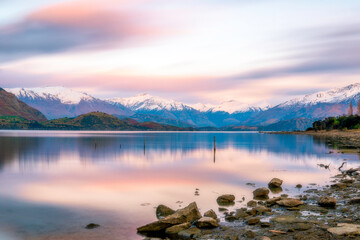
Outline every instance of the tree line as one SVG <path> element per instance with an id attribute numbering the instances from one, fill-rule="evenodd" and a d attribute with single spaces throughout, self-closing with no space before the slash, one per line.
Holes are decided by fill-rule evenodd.
<path id="1" fill-rule="evenodd" d="M 360 98 L 357 105 L 357 112 L 355 116 L 354 111 L 354 106 L 352 100 L 351 102 L 348 109 L 348 114 L 343 116 L 335 117 L 329 117 L 322 120 L 315 121 L 313 124 L 313 127 L 308 129 L 309 130 L 316 130 L 314 131 L 323 130 L 331 130 L 336 129 L 340 130 L 355 129 L 359 129 L 360 127 Z"/>

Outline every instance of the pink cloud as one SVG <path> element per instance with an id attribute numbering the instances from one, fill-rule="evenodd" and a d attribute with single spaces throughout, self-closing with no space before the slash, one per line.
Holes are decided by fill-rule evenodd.
<path id="1" fill-rule="evenodd" d="M 141 10 L 127 7 L 128 1 L 87 1 L 79 0 L 55 4 L 42 8 L 35 11 L 16 23 L 0 28 L 0 52 L 7 53 L 0 56 L 0 61 L 7 61 L 35 55 L 63 52 L 76 49 L 104 49 L 112 47 L 125 47 L 131 44 L 145 42 L 164 35 L 175 34 L 174 30 L 157 23 L 156 16 L 152 13 L 148 13 Z"/>

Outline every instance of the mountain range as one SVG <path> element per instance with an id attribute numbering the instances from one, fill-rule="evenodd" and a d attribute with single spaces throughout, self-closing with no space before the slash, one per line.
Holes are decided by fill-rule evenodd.
<path id="1" fill-rule="evenodd" d="M 347 114 L 350 102 L 357 103 L 360 97 L 360 82 L 341 88 L 311 94 L 284 102 L 272 107 L 268 106 L 252 106 L 233 101 L 224 102 L 218 105 L 204 104 L 187 104 L 173 100 L 150 95 L 146 93 L 127 98 L 98 99 L 88 94 L 61 87 L 29 88 L 14 88 L 6 89 L 28 105 L 40 111 L 49 119 L 53 119 L 67 117 L 72 118 L 90 112 L 99 111 L 107 113 L 122 119 L 130 118 L 140 122 L 153 122 L 180 127 L 208 127 L 226 129 L 247 129 L 242 126 L 256 126 L 260 129 L 273 130 L 303 130 L 310 126 L 313 121 L 327 117 Z"/>

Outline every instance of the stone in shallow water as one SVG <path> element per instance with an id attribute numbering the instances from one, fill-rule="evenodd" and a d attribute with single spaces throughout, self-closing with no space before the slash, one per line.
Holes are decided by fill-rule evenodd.
<path id="1" fill-rule="evenodd" d="M 287 198 L 276 202 L 278 205 L 286 207 L 296 207 L 300 205 L 304 204 L 301 200 L 292 198 Z"/>
<path id="2" fill-rule="evenodd" d="M 84 228 L 89 229 L 94 229 L 100 227 L 100 225 L 99 224 L 91 223 L 89 224 Z"/>
<path id="3" fill-rule="evenodd" d="M 204 217 L 200 218 L 196 223 L 196 226 L 199 228 L 214 228 L 219 226 L 217 222 L 214 218 L 208 217 Z"/>
<path id="4" fill-rule="evenodd" d="M 182 231 L 178 233 L 179 239 L 191 239 L 195 236 L 194 235 L 201 233 L 201 230 L 195 227 L 185 230 Z"/>
<path id="5" fill-rule="evenodd" d="M 270 187 L 276 188 L 281 186 L 283 182 L 281 179 L 277 178 L 273 178 L 268 184 L 269 188 Z"/>
<path id="6" fill-rule="evenodd" d="M 247 222 L 248 225 L 254 225 L 259 223 L 260 222 L 260 218 L 258 217 L 254 217 L 256 218 L 250 218 Z"/>
<path id="7" fill-rule="evenodd" d="M 230 205 L 234 204 L 235 196 L 231 194 L 224 194 L 226 195 L 222 195 L 217 198 L 217 203 L 220 205 Z"/>
<path id="8" fill-rule="evenodd" d="M 323 207 L 335 207 L 337 202 L 337 200 L 335 198 L 326 196 L 323 196 L 318 199 L 318 205 L 319 205 Z"/>
<path id="9" fill-rule="evenodd" d="M 247 204 L 248 207 L 256 207 L 257 203 L 256 201 L 252 200 L 250 200 Z"/>
<path id="10" fill-rule="evenodd" d="M 340 223 L 336 226 L 338 227 L 335 227 L 327 229 L 329 232 L 335 235 L 360 235 L 360 225 L 354 224 Z"/>
<path id="11" fill-rule="evenodd" d="M 281 223 L 301 223 L 305 221 L 299 218 L 297 218 L 293 216 L 282 215 L 284 216 L 280 216 L 272 218 L 271 219 L 272 222 Z"/>
<path id="12" fill-rule="evenodd" d="M 163 219 L 151 223 L 138 228 L 137 231 L 141 233 L 162 231 L 169 227 L 187 222 L 193 223 L 196 220 L 201 218 L 201 215 L 195 202 L 194 202 L 192 203 L 191 203 L 186 207 L 182 209 L 177 210 L 176 212 L 171 215 L 170 215 Z"/>
<path id="13" fill-rule="evenodd" d="M 214 219 L 217 219 L 217 216 L 215 212 L 211 209 L 209 210 L 208 211 L 204 213 L 204 217 L 210 217 Z"/>
<path id="14" fill-rule="evenodd" d="M 269 189 L 262 187 L 264 188 L 259 188 L 254 191 L 253 192 L 253 197 L 256 199 L 267 199 L 268 197 L 269 191 L 270 193 Z"/>
<path id="15" fill-rule="evenodd" d="M 349 204 L 360 204 L 360 198 L 352 198 L 354 199 L 350 199 Z"/>

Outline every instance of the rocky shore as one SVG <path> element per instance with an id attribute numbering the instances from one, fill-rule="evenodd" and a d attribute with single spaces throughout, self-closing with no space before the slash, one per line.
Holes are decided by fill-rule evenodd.
<path id="1" fill-rule="evenodd" d="M 231 240 L 246 239 L 257 239 L 261 240 L 278 239 L 360 239 L 360 168 L 345 170 L 332 178 L 332 185 L 317 187 L 313 185 L 308 185 L 301 195 L 290 196 L 280 193 L 283 180 L 276 178 L 272 179 L 266 187 L 258 188 L 253 191 L 253 199 L 247 202 L 246 207 L 230 211 L 226 208 L 235 204 L 235 195 L 229 194 L 221 195 L 215 199 L 222 211 L 219 213 L 223 216 L 218 216 L 212 208 L 201 214 L 195 201 L 186 207 L 175 211 L 163 205 L 158 206 L 156 210 L 157 221 L 138 228 L 138 233 L 144 236 L 146 240 L 154 239 L 227 239 Z M 269 192 L 276 192 L 279 188 L 279 194 L 269 199 Z M 226 220 L 220 223 L 219 217 Z M 297 185 L 293 187 L 302 188 L 303 186 Z"/>
<path id="2" fill-rule="evenodd" d="M 327 131 L 323 130 L 321 131 L 304 131 L 282 132 L 267 132 L 265 133 L 274 134 L 278 134 L 301 135 L 307 135 L 314 136 L 315 138 L 324 140 L 327 143 L 331 145 L 336 145 L 337 148 L 342 149 L 359 149 L 360 151 L 360 130 L 343 130 L 345 131 L 337 130 L 333 130 Z"/>

